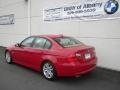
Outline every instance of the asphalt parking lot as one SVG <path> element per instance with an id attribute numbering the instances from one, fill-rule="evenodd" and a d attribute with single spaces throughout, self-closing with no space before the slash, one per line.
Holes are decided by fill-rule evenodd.
<path id="1" fill-rule="evenodd" d="M 4 57 L 4 51 L 5 49 L 0 47 L 0 90 L 120 90 L 120 72 L 113 71 L 100 68 L 98 68 L 93 72 L 91 74 L 82 76 L 83 77 L 74 78 L 70 78 L 66 77 L 60 78 L 56 81 L 49 81 L 43 78 L 41 74 L 32 70 L 21 66 L 16 64 L 11 64 L 11 65 L 6 63 Z"/>

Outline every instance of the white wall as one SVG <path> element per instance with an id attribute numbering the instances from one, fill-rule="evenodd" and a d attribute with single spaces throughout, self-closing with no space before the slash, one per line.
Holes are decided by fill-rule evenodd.
<path id="1" fill-rule="evenodd" d="M 73 36 L 79 39 L 83 42 L 87 44 L 95 46 L 98 58 L 98 66 L 104 67 L 120 71 L 120 56 L 119 58 L 120 50 L 120 29 L 119 31 L 120 25 L 120 19 L 113 20 L 109 20 L 91 21 L 64 21 L 48 22 L 44 22 L 43 19 L 43 9 L 50 8 L 58 7 L 61 6 L 69 4 L 75 4 L 79 2 L 79 0 L 42 0 L 31 0 L 31 30 L 32 34 L 63 34 Z"/>
<path id="2" fill-rule="evenodd" d="M 0 25 L 0 46 L 8 46 L 15 43 L 20 41 L 27 36 L 28 36 L 28 11 L 27 13 L 28 9 L 28 4 L 24 1 L 26 0 L 0 0 L 0 16 L 5 15 L 14 14 L 15 16 L 15 24 L 9 25 Z"/>
<path id="3" fill-rule="evenodd" d="M 28 21 L 29 23 L 28 13 L 28 4 L 24 1 L 26 0 L 0 0 L 0 16 L 2 15 L 15 14 L 15 24 L 11 25 L 8 25 L 4 26 L 0 25 L 0 46 L 5 46 L 10 45 L 21 40 L 25 37 L 29 35 L 29 29 L 30 27 L 31 29 L 31 34 L 61 34 L 73 36 L 79 39 L 83 42 L 87 44 L 95 46 L 97 55 L 98 57 L 98 64 L 99 66 L 108 68 L 120 71 L 120 59 L 119 55 L 120 51 L 119 45 L 120 47 L 120 29 L 119 31 L 120 25 L 120 19 L 113 20 L 109 20 L 89 21 L 66 21 L 46 22 L 43 21 L 43 9 L 62 6 L 64 5 L 71 4 L 75 4 L 79 2 L 79 0 L 31 0 L 31 9 L 30 7 L 31 16 L 30 21 L 31 19 L 31 26 L 29 27 Z"/>

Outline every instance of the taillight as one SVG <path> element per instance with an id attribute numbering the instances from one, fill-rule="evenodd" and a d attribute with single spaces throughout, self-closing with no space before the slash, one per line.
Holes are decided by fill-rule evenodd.
<path id="1" fill-rule="evenodd" d="M 68 56 L 67 59 L 69 61 L 76 61 L 77 59 L 75 54 L 72 54 Z M 78 56 L 79 56 L 79 55 L 78 54 Z"/>

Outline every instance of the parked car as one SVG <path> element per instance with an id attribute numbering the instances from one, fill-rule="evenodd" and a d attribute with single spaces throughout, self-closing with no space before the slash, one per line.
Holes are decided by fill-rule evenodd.
<path id="1" fill-rule="evenodd" d="M 78 40 L 72 37 L 60 35 L 42 35 L 38 36 L 31 36 L 25 39 L 20 43 L 14 45 L 10 47 L 7 47 L 5 53 L 6 62 L 9 63 L 9 64 L 14 62 L 14 63 L 22 65 L 28 67 L 37 71 L 42 72 L 44 77 L 49 80 L 54 80 L 57 78 L 55 77 L 70 76 L 76 76 L 84 74 L 86 74 L 89 72 L 93 71 L 96 67 L 97 57 L 96 59 L 95 48 L 91 46 L 89 46 L 84 44 Z"/>

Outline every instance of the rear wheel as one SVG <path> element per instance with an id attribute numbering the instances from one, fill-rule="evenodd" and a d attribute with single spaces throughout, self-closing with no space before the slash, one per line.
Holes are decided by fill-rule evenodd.
<path id="1" fill-rule="evenodd" d="M 11 53 L 7 51 L 5 54 L 5 58 L 7 63 L 10 64 L 12 63 L 12 59 L 10 54 Z"/>
<path id="2" fill-rule="evenodd" d="M 56 78 L 56 71 L 52 63 L 48 62 L 45 62 L 42 67 L 42 72 L 45 78 L 49 80 L 55 80 Z"/>

